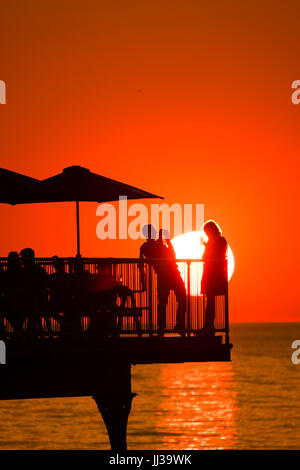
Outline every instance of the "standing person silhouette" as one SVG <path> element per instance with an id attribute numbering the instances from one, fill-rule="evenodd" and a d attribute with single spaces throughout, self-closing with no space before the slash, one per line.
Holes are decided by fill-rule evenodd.
<path id="1" fill-rule="evenodd" d="M 179 332 L 182 337 L 184 337 L 186 304 L 186 290 L 184 282 L 180 274 L 176 261 L 176 255 L 167 230 L 160 229 L 157 244 L 160 257 L 165 260 L 161 264 L 161 268 L 162 272 L 157 281 L 158 285 L 159 304 L 158 309 L 159 316 L 163 319 L 164 325 L 166 320 L 166 310 L 170 291 L 173 290 L 175 294 L 177 302 L 176 323 L 175 329 Z"/>
<path id="2" fill-rule="evenodd" d="M 178 303 L 176 319 L 176 325 L 175 329 L 179 332 L 181 336 L 185 336 L 184 330 L 185 326 L 186 296 L 185 286 L 177 266 L 175 253 L 167 232 L 161 229 L 159 232 L 159 238 L 155 241 L 156 232 L 152 225 L 143 226 L 143 234 L 147 237 L 147 241 L 140 247 L 140 258 L 148 259 L 152 259 L 151 263 L 157 275 L 158 311 L 158 336 L 163 336 L 166 325 L 166 309 L 170 292 L 173 289 Z M 166 245 L 164 242 L 163 235 L 165 235 Z"/>
<path id="3" fill-rule="evenodd" d="M 204 325 L 203 329 L 206 334 L 211 335 L 215 334 L 214 322 L 215 318 L 215 296 L 225 294 L 228 280 L 227 271 L 227 249 L 228 245 L 226 240 L 222 235 L 220 227 L 213 221 L 209 221 L 204 224 L 203 229 L 209 240 L 205 243 L 205 249 L 202 258 L 204 262 L 203 270 L 203 274 L 201 282 L 201 291 L 206 297 L 206 306 L 204 316 Z"/>

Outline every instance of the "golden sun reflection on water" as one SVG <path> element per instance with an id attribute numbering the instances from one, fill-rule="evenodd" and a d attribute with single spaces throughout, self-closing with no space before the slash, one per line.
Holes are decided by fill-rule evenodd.
<path id="1" fill-rule="evenodd" d="M 187 363 L 183 364 L 166 364 L 161 370 L 162 399 L 158 412 L 158 418 L 155 430 L 162 436 L 162 450 L 170 450 L 227 449 L 234 448 L 236 440 L 235 421 L 236 408 L 235 403 L 235 393 L 233 389 L 233 373 L 231 363 Z"/>

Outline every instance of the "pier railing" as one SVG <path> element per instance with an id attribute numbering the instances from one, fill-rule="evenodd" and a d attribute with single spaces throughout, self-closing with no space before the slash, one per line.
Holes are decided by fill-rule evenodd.
<path id="1" fill-rule="evenodd" d="M 127 258 L 59 258 L 64 265 L 66 277 L 78 276 L 78 262 L 80 262 L 80 273 L 85 280 L 95 280 L 102 266 L 109 267 L 112 277 L 122 285 L 128 287 L 128 295 L 121 297 L 117 295 L 114 308 L 109 311 L 114 317 L 113 321 L 106 324 L 107 334 L 122 336 L 139 336 L 143 335 L 154 336 L 158 331 L 158 305 L 157 276 L 153 267 L 153 261 Z M 203 269 L 203 260 L 177 260 L 178 267 L 186 289 L 186 308 L 184 333 L 188 336 L 195 335 L 199 336 L 204 335 L 203 330 L 207 298 L 201 292 L 201 280 Z M 97 323 L 97 317 L 101 316 L 94 304 L 90 302 L 91 294 L 95 294 L 95 289 L 91 292 L 80 289 L 84 282 L 79 285 L 80 295 L 77 289 L 72 295 L 71 309 L 77 312 L 80 318 L 79 332 L 83 334 L 96 330 L 101 332 L 101 321 Z M 58 321 L 58 315 L 63 312 L 58 306 L 54 307 L 51 301 L 51 290 L 47 289 L 40 314 L 40 329 L 45 337 L 49 336 L 58 337 L 67 334 L 62 322 Z M 222 295 L 215 296 L 215 334 L 221 336 L 223 344 L 229 344 L 228 291 L 228 286 Z M 5 290 L 2 284 L 0 299 L 0 335 L 12 338 L 16 333 L 10 321 L 10 307 L 7 302 Z M 166 327 L 164 331 L 165 335 L 177 334 L 176 325 L 177 300 L 175 294 L 171 290 L 166 310 Z M 53 258 L 36 258 L 35 262 L 44 268 L 50 278 L 55 271 L 53 262 Z M 7 266 L 7 258 L 0 258 L 0 276 L 4 279 Z M 28 325 L 30 312 L 26 312 L 22 329 L 26 332 Z M 14 307 L 14 315 L 19 314 Z M 106 319 L 109 314 L 105 311 Z"/>

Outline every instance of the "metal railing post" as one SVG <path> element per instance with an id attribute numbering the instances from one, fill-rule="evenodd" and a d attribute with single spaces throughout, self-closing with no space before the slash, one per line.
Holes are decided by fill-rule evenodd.
<path id="1" fill-rule="evenodd" d="M 225 300 L 225 341 L 226 345 L 230 344 L 229 343 L 229 308 L 228 289 L 228 281 L 227 281 L 226 285 Z M 228 271 L 228 261 L 227 259 L 226 266 L 226 275 Z M 228 275 L 227 274 L 227 278 L 228 280 Z"/>
<path id="2" fill-rule="evenodd" d="M 153 277 L 152 267 L 150 263 L 148 263 L 149 275 L 149 333 L 151 337 L 153 334 L 153 324 L 152 320 L 153 318 L 153 284 L 152 275 Z"/>
<path id="3" fill-rule="evenodd" d="M 190 271 L 191 265 L 191 261 L 187 261 L 188 275 L 187 283 L 188 285 L 188 303 L 187 307 L 188 321 L 188 334 L 190 337 L 191 319 L 190 317 L 191 313 L 191 275 Z"/>

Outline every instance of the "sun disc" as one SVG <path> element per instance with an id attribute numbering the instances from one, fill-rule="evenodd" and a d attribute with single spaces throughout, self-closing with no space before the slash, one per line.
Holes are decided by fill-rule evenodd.
<path id="1" fill-rule="evenodd" d="M 188 259 L 201 260 L 205 247 L 204 242 L 208 239 L 204 231 L 193 231 L 174 237 L 171 241 L 175 251 L 177 259 Z M 192 281 L 191 285 L 192 291 L 192 295 L 198 295 L 200 287 L 202 275 L 202 263 L 199 271 L 199 266 L 191 266 L 191 275 Z M 230 280 L 233 274 L 235 262 L 233 252 L 228 244 L 228 251 L 227 255 L 228 259 L 228 280 Z M 185 274 L 186 266 L 182 263 L 178 263 L 181 274 L 186 283 L 186 272 Z"/>

